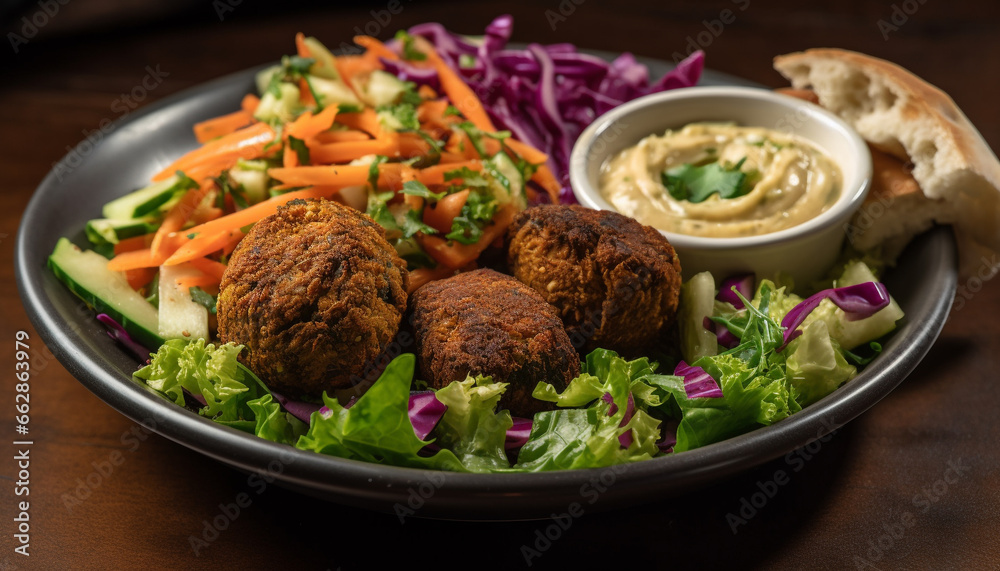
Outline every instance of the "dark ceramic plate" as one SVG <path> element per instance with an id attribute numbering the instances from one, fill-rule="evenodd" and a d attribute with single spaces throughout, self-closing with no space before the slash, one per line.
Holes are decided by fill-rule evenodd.
<path id="1" fill-rule="evenodd" d="M 917 239 L 885 282 L 906 313 L 906 321 L 885 347 L 884 353 L 858 377 L 813 406 L 772 426 L 690 452 L 614 468 L 535 474 L 486 475 L 445 473 L 378 465 L 315 454 L 280 445 L 211 422 L 156 395 L 130 379 L 138 363 L 106 335 L 92 312 L 48 272 L 45 261 L 62 235 L 85 247 L 83 230 L 86 220 L 99 216 L 102 204 L 143 184 L 175 158 L 196 145 L 191 129 L 192 123 L 235 110 L 244 94 L 253 90 L 253 70 L 247 70 L 181 93 L 131 115 L 100 140 L 86 141 L 61 161 L 38 187 L 21 221 L 16 251 L 16 275 L 21 296 L 32 323 L 59 361 L 92 392 L 123 414 L 170 439 L 241 470 L 271 474 L 285 486 L 335 502 L 384 511 L 404 506 L 422 517 L 491 520 L 538 518 L 565 511 L 570 503 L 601 493 L 601 509 L 624 506 L 676 494 L 773 459 L 823 436 L 866 411 L 896 387 L 919 362 L 935 340 L 947 317 L 957 282 L 955 244 L 948 229 L 937 229 Z M 748 85 L 745 80 L 706 71 L 703 85 Z M 655 78 L 669 69 L 666 63 L 646 60 Z"/>

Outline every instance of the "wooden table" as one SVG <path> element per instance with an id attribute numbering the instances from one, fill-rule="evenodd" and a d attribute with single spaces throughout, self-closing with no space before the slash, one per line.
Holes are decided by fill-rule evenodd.
<path id="1" fill-rule="evenodd" d="M 535 2 L 374 2 L 343 9 L 312 4 L 283 13 L 232 0 L 219 0 L 149 23 L 80 28 L 90 14 L 70 2 L 15 54 L 6 45 L 0 91 L 0 175 L 0 336 L 8 348 L 0 352 L 0 433 L 13 435 L 14 332 L 25 329 L 32 337 L 31 460 L 30 497 L 15 497 L 16 447 L 6 444 L 0 466 L 0 569 L 263 568 L 354 569 L 417 561 L 444 567 L 522 567 L 526 562 L 521 546 L 534 545 L 543 523 L 478 524 L 409 520 L 326 504 L 271 485 L 259 495 L 246 476 L 142 429 L 94 397 L 43 350 L 22 309 L 14 283 L 12 256 L 19 217 L 37 184 L 56 161 L 106 119 L 120 118 L 126 108 L 114 104 L 144 78 L 147 66 L 161 69 L 165 78 L 138 103 L 146 104 L 207 80 L 269 61 L 293 50 L 292 35 L 300 30 L 338 45 L 366 26 L 381 38 L 421 21 L 441 21 L 454 30 L 476 34 L 498 13 L 515 14 L 515 41 L 561 42 L 668 59 L 694 42 L 706 50 L 709 67 L 775 86 L 784 84 L 769 64 L 773 55 L 814 46 L 842 46 L 896 61 L 949 92 L 994 147 L 1000 146 L 1000 106 L 996 105 L 1000 35 L 991 2 L 843 2 L 831 12 L 811 6 L 815 3 L 748 0 L 672 3 L 643 0 Z M 581 518 L 531 562 L 532 566 L 589 568 L 598 563 L 648 567 L 899 568 L 966 569 L 998 566 L 1000 551 L 996 539 L 1000 500 L 997 360 L 1000 348 L 1000 287 L 988 282 L 970 297 L 962 310 L 953 313 L 934 349 L 899 389 L 812 454 L 780 459 L 685 497 Z M 251 501 L 218 537 L 194 550 L 189 542 L 244 492 Z M 13 553 L 17 502 L 30 499 L 31 558 Z M 749 508 L 758 491 L 778 490 L 762 507 Z M 790 475 L 785 483 L 774 484 L 779 469 Z"/>

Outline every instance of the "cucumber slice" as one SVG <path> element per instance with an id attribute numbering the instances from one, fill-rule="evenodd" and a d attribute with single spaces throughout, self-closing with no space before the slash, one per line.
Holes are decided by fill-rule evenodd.
<path id="1" fill-rule="evenodd" d="M 252 168 L 244 168 L 244 165 L 251 162 L 247 161 L 242 165 L 239 163 L 229 171 L 229 175 L 233 182 L 242 186 L 245 195 L 250 204 L 256 204 L 268 198 L 268 186 L 269 178 L 265 170 L 256 168 L 256 165 L 248 165 Z M 263 163 L 263 161 L 253 161 L 253 163 Z"/>
<path id="2" fill-rule="evenodd" d="M 119 220 L 106 218 L 90 220 L 85 227 L 85 232 L 90 242 L 95 245 L 108 244 L 116 244 L 121 240 L 154 232 L 158 228 L 155 217 L 146 217 L 138 219 Z"/>
<path id="3" fill-rule="evenodd" d="M 486 163 L 486 170 L 499 185 L 492 185 L 499 204 L 513 203 L 520 209 L 525 209 L 527 205 L 523 175 L 511 158 L 505 153 L 500 151 Z"/>
<path id="4" fill-rule="evenodd" d="M 159 284 L 159 321 L 158 334 L 165 339 L 176 338 L 190 340 L 209 337 L 207 308 L 193 301 L 188 289 L 180 287 L 176 282 L 177 278 L 199 276 L 200 272 L 186 264 L 173 266 L 161 266 Z"/>
<path id="5" fill-rule="evenodd" d="M 381 70 L 375 70 L 369 76 L 367 82 L 362 89 L 367 104 L 375 107 L 387 105 L 391 105 L 397 102 L 402 95 L 407 89 L 407 85 L 402 81 L 393 75 Z"/>
<path id="6" fill-rule="evenodd" d="M 281 95 L 277 96 L 269 90 L 263 94 L 254 115 L 257 120 L 264 122 L 278 121 L 285 123 L 292 121 L 301 109 L 299 88 L 289 83 L 280 83 L 277 88 Z"/>
<path id="7" fill-rule="evenodd" d="M 678 323 L 680 332 L 682 356 L 689 364 L 704 356 L 712 356 L 717 354 L 718 346 L 716 335 L 704 327 L 704 319 L 713 314 L 715 303 L 715 282 L 711 273 L 706 271 L 695 275 L 681 287 Z"/>
<path id="8" fill-rule="evenodd" d="M 321 102 L 323 106 L 328 106 L 336 104 L 361 105 L 361 102 L 352 90 L 346 84 L 342 79 L 326 79 L 312 75 L 308 75 L 308 79 L 313 90 L 322 98 Z"/>
<path id="9" fill-rule="evenodd" d="M 103 208 L 103 217 L 110 219 L 123 220 L 141 218 L 153 212 L 185 191 L 198 185 L 188 177 L 179 177 L 175 175 L 167 179 L 138 190 L 105 204 Z"/>
<path id="10" fill-rule="evenodd" d="M 106 313 L 117 321 L 139 342 L 154 351 L 164 342 L 158 334 L 158 311 L 142 295 L 132 289 L 122 273 L 107 269 L 107 259 L 94 252 L 81 250 L 66 238 L 61 237 L 48 261 L 49 268 L 70 290 L 98 312 Z"/>

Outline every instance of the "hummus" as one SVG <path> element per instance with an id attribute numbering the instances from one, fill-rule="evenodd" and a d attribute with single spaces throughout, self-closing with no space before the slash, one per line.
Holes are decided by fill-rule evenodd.
<path id="1" fill-rule="evenodd" d="M 662 136 L 652 135 L 613 157 L 601 168 L 600 192 L 617 210 L 643 223 L 668 232 L 707 237 L 736 237 L 766 234 L 795 226 L 817 216 L 832 206 L 841 193 L 841 172 L 832 160 L 804 139 L 778 131 L 755 127 L 741 127 L 731 124 L 695 123 L 675 131 L 668 131 Z M 747 174 L 749 191 L 741 196 L 722 198 L 716 192 L 700 203 L 673 197 L 660 179 L 663 172 L 686 164 L 701 165 L 717 163 L 729 169 L 741 162 L 740 170 Z"/>

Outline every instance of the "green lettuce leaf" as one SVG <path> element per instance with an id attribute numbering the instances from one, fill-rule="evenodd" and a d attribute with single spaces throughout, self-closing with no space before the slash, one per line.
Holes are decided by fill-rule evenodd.
<path id="1" fill-rule="evenodd" d="M 786 373 L 796 391 L 799 404 L 804 407 L 817 401 L 831 392 L 856 375 L 857 369 L 847 361 L 838 343 L 830 337 L 826 322 L 819 320 L 804 325 L 802 335 L 792 342 L 786 350 L 789 354 L 786 363 Z"/>
<path id="2" fill-rule="evenodd" d="M 514 424 L 508 410 L 494 411 L 508 383 L 493 383 L 491 377 L 478 376 L 474 378 L 470 376 L 465 381 L 455 381 L 435 393 L 436 398 L 448 407 L 432 434 L 436 437 L 436 444 L 454 453 L 467 469 L 474 472 L 488 472 L 494 470 L 511 468 L 505 450 L 506 431 Z"/>
<path id="3" fill-rule="evenodd" d="M 432 456 L 422 456 L 417 453 L 429 443 L 416 437 L 408 415 L 409 393 L 414 371 L 415 357 L 411 354 L 402 354 L 391 361 L 385 371 L 369 390 L 348 409 L 340 405 L 337 400 L 324 394 L 323 401 L 328 410 L 314 414 L 308 432 L 300 437 L 295 444 L 297 448 L 340 457 L 399 466 L 465 471 L 464 465 L 451 451 L 442 449 Z"/>
<path id="4" fill-rule="evenodd" d="M 271 394 L 265 394 L 259 398 L 246 402 L 247 406 L 254 412 L 256 419 L 253 431 L 256 436 L 275 442 L 294 445 L 300 436 L 307 432 L 308 426 L 293 415 L 282 410 L 279 404 L 273 398 Z"/>

